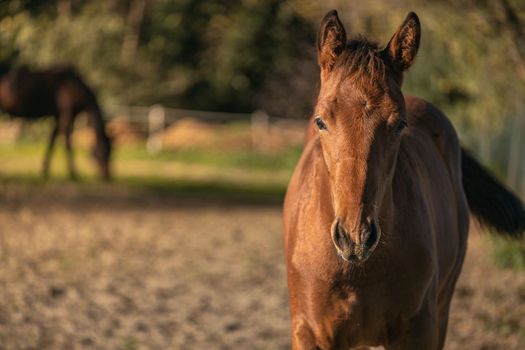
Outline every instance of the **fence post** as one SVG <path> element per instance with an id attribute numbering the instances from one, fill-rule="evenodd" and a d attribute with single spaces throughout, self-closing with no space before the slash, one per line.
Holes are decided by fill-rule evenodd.
<path id="1" fill-rule="evenodd" d="M 149 153 L 157 153 L 162 150 L 163 144 L 162 142 L 163 132 L 165 125 L 165 108 L 161 105 L 157 104 L 150 107 L 148 115 L 148 137 L 146 146 Z"/>
<path id="2" fill-rule="evenodd" d="M 268 136 L 269 126 L 269 116 L 265 111 L 261 110 L 255 110 L 251 115 L 251 125 L 252 145 L 254 151 L 262 151 L 265 147 Z"/>

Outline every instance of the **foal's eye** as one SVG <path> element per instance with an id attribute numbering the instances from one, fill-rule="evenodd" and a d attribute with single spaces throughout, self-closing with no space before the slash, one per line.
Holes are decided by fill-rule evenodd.
<path id="1" fill-rule="evenodd" d="M 325 131 L 323 130 L 327 130 L 327 127 L 325 123 L 321 117 L 319 116 L 318 115 L 315 119 L 315 122 L 319 129 L 320 130 Z"/>
<path id="2" fill-rule="evenodd" d="M 397 124 L 394 131 L 397 135 L 400 135 L 403 130 L 408 126 L 406 121 L 404 120 L 402 120 L 397 123 Z"/>

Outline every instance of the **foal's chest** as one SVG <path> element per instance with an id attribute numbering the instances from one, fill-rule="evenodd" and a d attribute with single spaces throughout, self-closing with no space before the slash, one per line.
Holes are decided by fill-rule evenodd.
<path id="1" fill-rule="evenodd" d="M 402 263 L 394 263 L 377 265 L 373 264 L 365 270 L 350 270 L 336 273 L 340 278 L 334 279 L 334 283 L 325 290 L 324 298 L 330 300 L 322 312 L 325 325 L 331 325 L 325 329 L 334 333 L 329 336 L 336 343 L 344 344 L 349 348 L 357 347 L 361 345 L 378 345 L 391 343 L 402 337 L 407 332 L 409 320 L 419 312 L 435 281 L 430 264 L 430 259 L 425 259 L 420 261 L 419 265 L 406 266 Z M 311 295 L 314 300 L 317 296 Z"/>
<path id="2" fill-rule="evenodd" d="M 380 282 L 373 285 L 346 287 L 342 287 L 338 290 L 331 290 L 334 292 L 330 308 L 326 308 L 325 323 L 331 323 L 331 329 L 335 332 L 331 336 L 333 342 L 346 345 L 341 348 L 347 347 L 351 348 L 366 345 L 372 345 L 377 346 L 394 342 L 405 334 L 408 328 L 408 321 L 420 306 L 414 301 L 419 298 L 412 298 L 410 290 L 406 295 L 392 291 L 390 285 Z"/>

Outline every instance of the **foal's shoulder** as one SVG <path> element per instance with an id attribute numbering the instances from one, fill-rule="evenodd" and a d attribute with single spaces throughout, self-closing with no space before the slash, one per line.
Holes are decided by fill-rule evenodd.
<path id="1" fill-rule="evenodd" d="M 409 126 L 428 135 L 425 139 L 429 141 L 428 146 L 434 145 L 437 149 L 445 163 L 446 166 L 454 181 L 460 181 L 460 169 L 461 149 L 457 134 L 452 124 L 445 114 L 429 102 L 417 97 L 407 96 L 405 98 L 408 122 Z"/>

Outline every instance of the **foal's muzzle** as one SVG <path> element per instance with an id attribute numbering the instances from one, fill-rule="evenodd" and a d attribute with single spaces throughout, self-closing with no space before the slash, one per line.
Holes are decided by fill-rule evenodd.
<path id="1" fill-rule="evenodd" d="M 370 220 L 369 223 L 362 225 L 358 232 L 356 232 L 355 239 L 343 227 L 339 219 L 336 219 L 332 226 L 332 233 L 331 231 L 332 240 L 337 250 L 338 255 L 346 261 L 356 263 L 366 261 L 370 256 L 376 247 L 380 239 L 381 232 L 375 220 Z"/>

